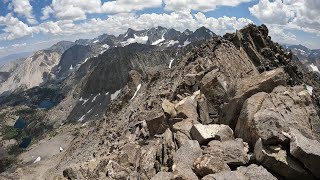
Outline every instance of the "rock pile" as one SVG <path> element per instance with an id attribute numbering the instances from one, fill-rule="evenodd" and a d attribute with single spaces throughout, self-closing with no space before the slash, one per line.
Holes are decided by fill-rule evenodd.
<path id="1" fill-rule="evenodd" d="M 264 25 L 260 26 L 250 25 L 234 34 L 227 34 L 222 38 L 212 39 L 202 44 L 181 59 L 178 66 L 170 70 L 166 69 L 147 74 L 139 93 L 131 102 L 120 100 L 130 92 L 129 87 L 124 88 L 120 97 L 112 103 L 107 112 L 104 120 L 98 123 L 93 130 L 80 135 L 75 140 L 67 155 L 49 176 L 50 178 L 85 179 L 150 179 L 154 180 L 179 179 L 188 180 L 201 179 L 205 180 L 236 179 L 244 180 L 249 179 L 257 180 L 270 179 L 320 179 L 320 175 L 318 170 L 320 161 L 320 120 L 313 99 L 305 87 L 297 69 L 290 63 L 292 55 L 277 44 L 272 42 L 268 34 L 268 30 Z M 83 157 L 77 157 L 80 153 Z"/>

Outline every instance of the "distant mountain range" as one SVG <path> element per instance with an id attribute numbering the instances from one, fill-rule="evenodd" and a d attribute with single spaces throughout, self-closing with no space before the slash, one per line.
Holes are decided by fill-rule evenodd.
<path id="1" fill-rule="evenodd" d="M 78 70 L 81 65 L 87 62 L 91 58 L 97 57 L 110 49 L 118 47 L 124 47 L 134 43 L 143 44 L 150 46 L 155 46 L 164 48 L 171 47 L 179 48 L 184 47 L 191 43 L 198 41 L 204 40 L 217 36 L 211 31 L 204 27 L 198 28 L 195 32 L 188 30 L 181 32 L 171 29 L 161 27 L 157 27 L 146 30 L 137 31 L 130 29 L 124 34 L 117 36 L 104 34 L 93 39 L 80 39 L 74 42 L 66 41 L 62 41 L 45 50 L 38 51 L 32 54 L 28 53 L 20 54 L 20 58 L 29 54 L 29 57 L 19 61 L 19 63 L 13 62 L 6 66 L 0 67 L 1 76 L 0 89 L 0 94 L 4 93 L 9 94 L 15 91 L 21 91 L 44 84 L 49 81 L 61 81 L 67 78 L 72 73 Z M 13 55 L 10 57 L 18 57 L 18 55 Z"/>
<path id="2" fill-rule="evenodd" d="M 34 52 L 20 52 L 22 53 L 12 54 L 8 55 L 0 58 L 0 66 L 5 64 L 11 61 L 22 58 L 25 58 L 32 54 Z"/>
<path id="3" fill-rule="evenodd" d="M 318 69 L 320 69 L 320 49 L 310 49 L 302 45 L 283 45 L 288 49 L 290 49 L 297 59 L 295 60 L 298 60 L 304 64 L 312 71 L 318 72 L 320 73 Z"/>

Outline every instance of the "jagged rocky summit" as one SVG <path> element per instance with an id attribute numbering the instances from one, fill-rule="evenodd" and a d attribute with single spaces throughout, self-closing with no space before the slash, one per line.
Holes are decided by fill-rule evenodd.
<path id="1" fill-rule="evenodd" d="M 266 25 L 256 26 L 251 24 L 234 33 L 219 37 L 210 38 L 206 41 L 179 51 L 180 56 L 175 58 L 175 64 L 169 69 L 170 55 L 177 53 L 173 51 L 150 50 L 148 45 L 141 46 L 133 45 L 142 54 L 132 51 L 136 58 L 127 60 L 120 55 L 130 47 L 115 48 L 113 53 L 102 56 L 111 62 L 96 59 L 86 66 L 80 67 L 79 72 L 90 70 L 89 76 L 71 76 L 76 80 L 80 77 L 84 77 L 83 84 L 71 92 L 72 96 L 82 98 L 80 104 L 84 103 L 85 97 L 98 92 L 106 93 L 112 90 L 113 97 L 103 117 L 80 125 L 76 135 L 70 135 L 77 125 L 62 125 L 55 131 L 58 135 L 50 137 L 51 141 L 58 141 L 67 136 L 73 137 L 60 152 L 44 158 L 30 166 L 26 165 L 1 174 L 0 178 L 71 179 L 149 179 L 155 180 L 176 179 L 192 180 L 197 179 L 209 180 L 230 179 L 319 179 L 320 153 L 320 127 L 318 95 L 319 82 L 301 64 L 294 61 L 292 53 L 270 39 Z M 121 71 L 120 79 L 109 74 L 106 68 L 116 67 L 111 71 L 117 72 L 125 66 L 127 71 Z M 57 107 L 67 107 L 71 101 L 62 101 Z M 149 61 L 159 62 L 154 67 L 147 66 Z M 113 86 L 104 85 L 111 77 Z M 40 144 L 33 144 L 32 149 L 39 149 Z M 45 144 L 50 141 L 48 137 L 41 140 Z M 92 89 L 94 80 L 97 85 Z M 122 85 L 121 91 L 116 90 Z M 91 65 L 97 68 L 90 69 Z"/>

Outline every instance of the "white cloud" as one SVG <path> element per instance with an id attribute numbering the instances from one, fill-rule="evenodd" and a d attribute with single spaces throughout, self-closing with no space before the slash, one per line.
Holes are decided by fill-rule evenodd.
<path id="1" fill-rule="evenodd" d="M 12 0 L 10 6 L 12 6 L 13 12 L 17 13 L 19 16 L 24 17 L 25 17 L 30 24 L 36 24 L 37 22 L 37 21 L 34 16 L 32 10 L 33 12 L 33 9 L 30 3 L 30 0 Z"/>
<path id="2" fill-rule="evenodd" d="M 320 1 L 318 0 L 274 0 L 260 0 L 259 3 L 248 9 L 253 15 L 265 23 L 270 24 L 280 25 L 284 25 L 283 28 L 288 29 L 296 29 L 301 30 L 306 32 L 320 35 L 320 15 L 319 11 L 320 7 Z"/>
<path id="3" fill-rule="evenodd" d="M 46 8 L 42 8 L 42 12 L 43 16 L 42 14 L 41 20 L 45 20 L 49 18 L 50 16 L 50 14 L 54 13 L 53 9 L 49 6 L 44 7 Z"/>
<path id="4" fill-rule="evenodd" d="M 174 28 L 178 30 L 183 31 L 188 28 L 189 29 L 194 30 L 202 26 L 206 26 L 218 34 L 223 34 L 226 32 L 232 32 L 252 22 L 251 20 L 243 18 L 228 17 L 224 16 L 219 18 L 207 17 L 202 13 L 197 13 L 196 15 L 192 15 L 190 12 L 186 12 L 180 13 L 173 12 L 169 14 L 165 13 L 161 14 L 143 14 L 139 16 L 131 13 L 114 15 L 105 20 L 99 19 L 92 19 L 85 22 L 79 24 L 75 24 L 70 20 L 62 20 L 55 22 L 50 21 L 43 23 L 36 27 L 33 27 L 34 32 L 39 33 L 46 33 L 56 35 L 78 34 L 79 33 L 85 34 L 96 33 L 101 33 L 116 34 L 124 33 L 128 28 L 132 28 L 136 30 L 141 30 L 146 29 L 157 26 L 161 26 L 169 28 Z"/>
<path id="5" fill-rule="evenodd" d="M 27 45 L 26 43 L 22 43 L 20 44 L 13 44 L 12 47 L 17 48 L 23 47 Z"/>
<path id="6" fill-rule="evenodd" d="M 44 8 L 48 10 L 47 11 L 43 11 L 43 18 L 47 17 L 45 13 L 51 14 L 49 13 L 54 13 L 56 17 L 62 20 L 77 20 L 86 19 L 86 13 L 93 13 L 100 12 L 101 5 L 101 1 L 99 0 L 53 0 L 51 6 L 52 11 L 48 8 Z"/>
<path id="7" fill-rule="evenodd" d="M 13 17 L 11 13 L 10 13 L 5 16 L 0 16 L 0 25 L 5 25 L 5 28 L 2 30 L 6 33 L 1 34 L 0 39 L 5 40 L 11 40 L 27 36 L 32 34 L 33 31 L 32 28 L 22 22 L 18 19 L 14 17 Z"/>
<path id="8" fill-rule="evenodd" d="M 6 48 L 2 46 L 1 47 L 0 45 L 0 50 L 2 50 Z"/>
<path id="9" fill-rule="evenodd" d="M 165 5 L 165 9 L 171 11 L 183 11 L 187 9 L 200 11 L 202 12 L 206 12 L 215 10 L 218 6 L 233 6 L 231 7 L 237 6 L 242 3 L 249 2 L 253 0 L 195 0 L 164 0 Z"/>
<path id="10" fill-rule="evenodd" d="M 272 38 L 274 40 L 277 42 L 279 42 L 289 44 L 298 44 L 299 42 L 296 36 L 290 32 L 284 30 L 284 27 L 281 25 L 268 25 L 269 31 L 270 32 L 269 34 Z"/>
<path id="11" fill-rule="evenodd" d="M 111 1 L 103 3 L 102 8 L 101 6 L 101 11 L 107 13 L 129 13 L 129 12 L 141 10 L 149 8 L 154 8 L 161 7 L 162 5 L 162 0 L 147 0 L 149 1 L 143 0 L 119 0 L 115 1 Z"/>
<path id="12" fill-rule="evenodd" d="M 37 34 L 41 33 L 60 36 L 67 35 L 101 33 L 115 34 L 116 35 L 123 33 L 129 28 L 140 30 L 146 29 L 157 26 L 161 26 L 169 28 L 173 28 L 182 31 L 188 28 L 189 29 L 194 30 L 202 26 L 206 26 L 216 33 L 221 35 L 227 32 L 232 32 L 252 22 L 251 20 L 243 18 L 228 17 L 224 16 L 219 18 L 207 17 L 202 13 L 198 13 L 193 16 L 190 11 L 186 11 L 182 12 L 173 12 L 169 14 L 165 13 L 161 14 L 154 14 L 156 13 L 137 15 L 132 13 L 118 14 L 110 16 L 105 20 L 95 18 L 79 23 L 74 23 L 73 20 L 64 20 L 44 22 L 36 26 L 30 27 L 9 14 L 5 17 L 0 17 L 0 24 L 2 23 L 7 26 L 4 29 L 5 35 L 2 39 L 10 40 L 20 38 L 34 33 Z"/>

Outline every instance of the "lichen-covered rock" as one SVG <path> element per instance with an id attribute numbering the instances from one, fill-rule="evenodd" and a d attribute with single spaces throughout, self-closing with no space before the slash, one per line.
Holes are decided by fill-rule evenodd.
<path id="1" fill-rule="evenodd" d="M 212 156 L 220 158 L 225 162 L 230 165 L 244 165 L 248 163 L 249 161 L 248 153 L 249 149 L 248 145 L 241 139 L 236 139 L 234 140 L 230 140 L 221 142 L 215 140 L 208 143 L 208 147 L 204 149 L 203 153 L 205 154 L 209 154 Z"/>
<path id="2" fill-rule="evenodd" d="M 230 169 L 229 167 L 221 157 L 217 157 L 206 154 L 206 155 L 201 156 L 195 160 L 193 168 L 197 175 L 198 175 L 201 177 L 203 177 L 209 174 L 213 174 L 224 171 L 230 171 Z"/>

